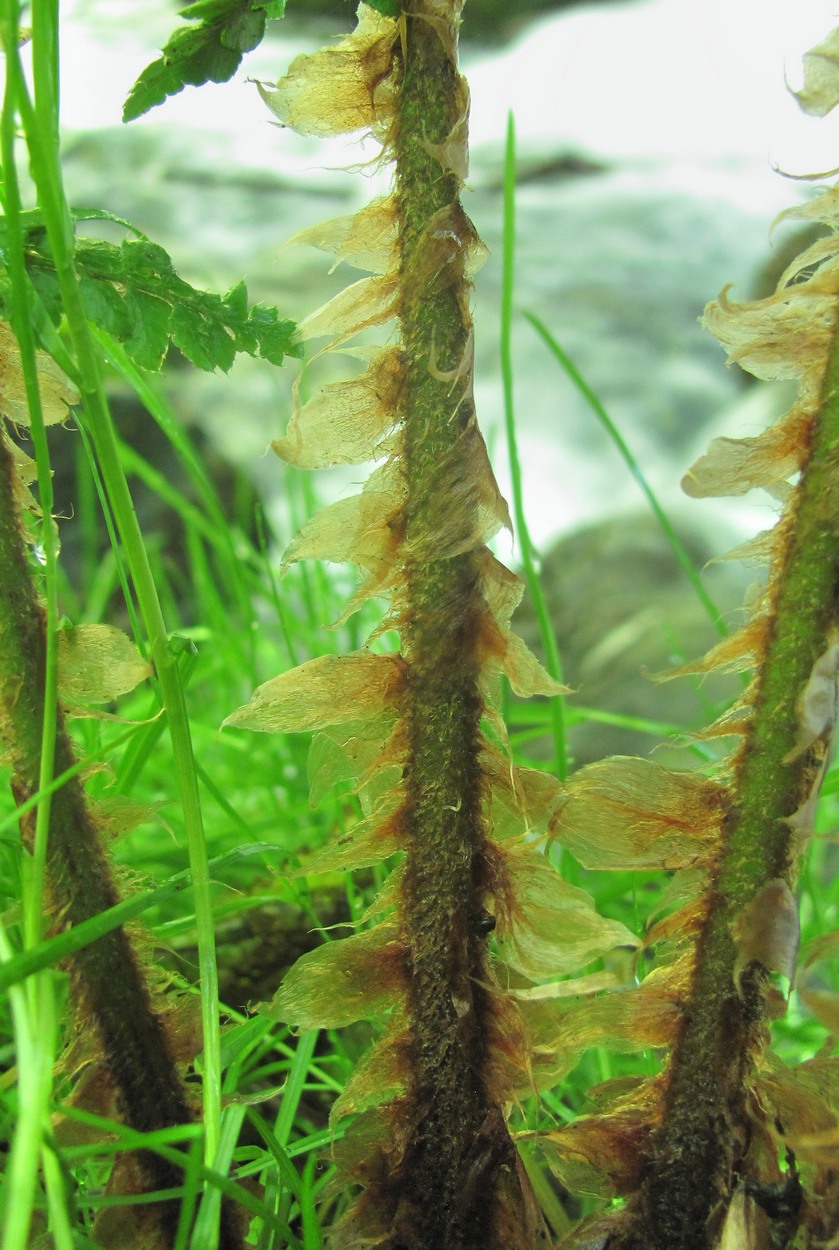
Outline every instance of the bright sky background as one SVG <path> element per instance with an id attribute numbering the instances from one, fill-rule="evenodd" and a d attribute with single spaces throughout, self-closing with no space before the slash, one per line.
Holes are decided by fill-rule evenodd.
<path id="1" fill-rule="evenodd" d="M 784 89 L 784 74 L 798 85 L 802 52 L 824 37 L 839 19 L 835 0 L 690 0 L 650 0 L 638 3 L 579 6 L 538 21 L 509 48 L 497 53 L 467 53 L 473 95 L 472 144 L 500 141 L 508 108 L 514 109 L 522 143 L 568 138 L 596 152 L 640 158 L 719 159 L 734 155 L 773 160 L 796 171 L 839 164 L 839 124 L 805 118 Z M 161 0 L 69 0 L 63 8 L 63 121 L 72 130 L 119 124 L 121 104 L 129 85 L 177 23 L 173 9 Z M 274 44 L 250 54 L 234 84 L 188 89 L 140 124 L 167 123 L 226 133 L 239 127 L 239 142 L 247 149 L 253 129 L 264 132 L 265 112 L 246 76 L 277 77 L 283 70 Z"/>

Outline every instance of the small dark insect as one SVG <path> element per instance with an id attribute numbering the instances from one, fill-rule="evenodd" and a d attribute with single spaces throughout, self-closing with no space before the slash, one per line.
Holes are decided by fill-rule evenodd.
<path id="1" fill-rule="evenodd" d="M 490 913 L 484 912 L 478 916 L 476 923 L 476 930 L 480 935 L 485 936 L 492 932 L 496 926 L 496 917 Z"/>

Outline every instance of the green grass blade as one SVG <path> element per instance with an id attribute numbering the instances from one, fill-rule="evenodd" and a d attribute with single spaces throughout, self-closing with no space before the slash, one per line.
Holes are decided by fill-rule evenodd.
<path id="1" fill-rule="evenodd" d="M 529 533 L 524 509 L 522 472 L 518 453 L 514 407 L 514 381 L 512 334 L 515 259 L 515 195 L 516 183 L 514 118 L 511 112 L 508 117 L 505 151 L 501 321 L 501 362 L 506 436 L 511 475 L 514 522 L 521 550 L 524 579 L 535 611 L 547 670 L 556 681 L 562 682 L 562 668 L 554 631 L 536 567 L 536 555 Z M 560 695 L 550 699 L 554 765 L 558 777 L 564 780 L 568 770 L 568 757 L 565 737 L 564 700 Z"/>
<path id="2" fill-rule="evenodd" d="M 55 964 L 119 926 L 127 923 L 144 912 L 192 886 L 191 873 L 188 869 L 176 874 L 163 884 L 150 890 L 135 894 L 126 900 L 57 935 L 6 959 L 0 966 L 0 992 L 5 991 L 37 972 Z M 213 873 L 228 865 L 253 855 L 275 852 L 275 846 L 267 843 L 255 843 L 234 849 L 209 861 L 208 868 Z"/>
<path id="3" fill-rule="evenodd" d="M 580 393 L 585 399 L 613 442 L 648 502 L 675 557 L 717 632 L 724 637 L 728 632 L 718 608 L 702 583 L 689 555 L 674 529 L 628 445 L 595 393 L 582 376 L 573 362 L 541 320 L 526 310 L 523 314 Z"/>

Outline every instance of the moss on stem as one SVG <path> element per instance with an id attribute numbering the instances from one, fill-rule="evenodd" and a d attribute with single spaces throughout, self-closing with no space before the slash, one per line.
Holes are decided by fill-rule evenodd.
<path id="1" fill-rule="evenodd" d="M 824 378 L 818 414 L 812 424 L 811 442 L 794 505 L 782 521 L 773 579 L 768 638 L 759 665 L 752 714 L 746 739 L 735 761 L 721 855 L 708 896 L 706 921 L 699 941 L 693 985 L 669 1068 L 663 1115 L 650 1173 L 639 1202 L 637 1228 L 624 1245 L 652 1250 L 709 1250 L 736 1184 L 749 1180 L 750 1119 L 747 1105 L 757 1064 L 768 1039 L 772 987 L 766 966 L 755 960 L 742 968 L 736 938 L 737 919 L 768 884 L 780 879 L 794 886 L 798 835 L 794 817 L 808 802 L 821 777 L 833 718 L 813 740 L 801 747 L 802 695 L 818 659 L 829 649 L 839 614 L 839 338 L 835 335 Z M 774 919 L 767 908 L 764 922 L 768 929 Z"/>
<path id="2" fill-rule="evenodd" d="M 483 602 L 473 554 L 431 558 L 408 559 L 400 598 L 403 650 L 410 667 L 407 706 L 408 768 L 405 820 L 407 859 L 401 894 L 402 918 L 410 961 L 408 1000 L 412 1055 L 410 1094 L 415 1130 L 400 1171 L 403 1196 L 414 1212 L 410 1247 L 486 1247 L 494 1244 L 486 1183 L 500 1160 L 486 1156 L 485 1127 L 493 1110 L 487 1091 L 486 998 L 478 986 L 487 981 L 485 942 L 475 927 L 482 905 L 481 861 L 486 839 L 482 819 L 483 786 L 479 761 L 481 698 L 477 651 Z M 426 552 L 428 534 L 438 527 L 440 463 L 452 454 L 475 419 L 470 391 L 450 381 L 468 355 L 471 333 L 465 263 L 471 228 L 459 205 L 459 181 L 433 154 L 456 127 L 463 108 L 463 88 L 451 53 L 457 36 L 453 6 L 416 2 L 405 15 L 405 48 L 393 136 L 401 265 L 400 331 L 406 355 L 401 456 L 406 488 L 405 542 L 408 550 Z M 505 1132 L 494 1150 L 515 1152 Z"/>

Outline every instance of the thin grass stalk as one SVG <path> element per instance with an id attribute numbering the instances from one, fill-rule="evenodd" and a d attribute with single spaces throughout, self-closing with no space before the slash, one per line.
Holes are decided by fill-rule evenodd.
<path id="1" fill-rule="evenodd" d="M 724 638 L 728 632 L 722 614 L 703 584 L 691 558 L 655 494 L 631 449 L 596 394 L 583 377 L 572 360 L 536 314 L 525 311 L 524 316 L 545 344 L 567 376 L 586 401 L 614 444 L 645 497 L 672 552 L 717 633 Z"/>
<path id="2" fill-rule="evenodd" d="M 218 1145 L 221 1082 L 217 976 L 206 848 L 184 695 L 175 656 L 170 652 L 155 585 L 124 474 L 102 385 L 99 360 L 83 308 L 73 262 L 74 228 L 63 191 L 57 146 L 58 16 L 55 0 L 37 0 L 33 7 L 32 46 L 38 92 L 33 106 L 26 89 L 16 44 L 7 46 L 7 71 L 16 86 L 16 101 L 30 153 L 31 165 L 54 261 L 78 368 L 84 411 L 131 570 L 166 711 L 172 743 L 176 784 L 181 800 L 195 890 L 204 1045 L 203 1086 L 206 1160 L 211 1163 Z"/>
<path id="3" fill-rule="evenodd" d="M 536 566 L 536 555 L 526 521 L 522 475 L 517 443 L 514 402 L 512 334 L 515 263 L 515 217 L 516 157 L 514 116 L 511 112 L 508 116 L 505 148 L 501 323 L 501 370 L 506 434 L 511 477 L 511 493 L 515 526 L 521 551 L 523 576 L 536 616 L 547 671 L 560 684 L 563 680 L 561 660 L 544 593 Z M 563 781 L 568 772 L 564 703 L 561 696 L 550 702 L 550 712 L 554 753 L 554 772 Z"/>

